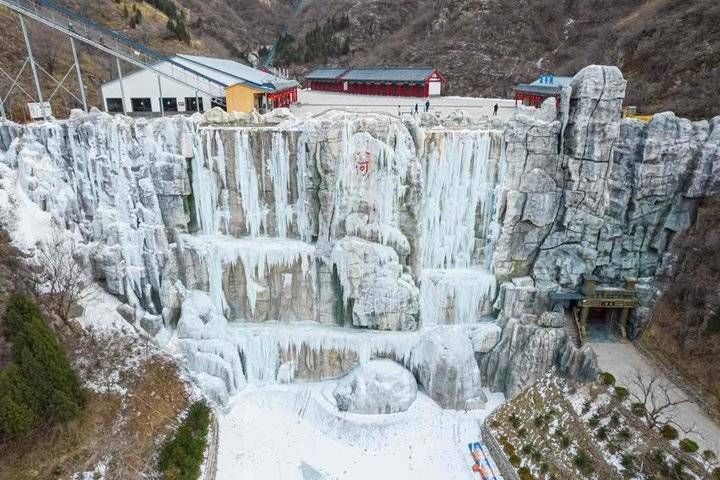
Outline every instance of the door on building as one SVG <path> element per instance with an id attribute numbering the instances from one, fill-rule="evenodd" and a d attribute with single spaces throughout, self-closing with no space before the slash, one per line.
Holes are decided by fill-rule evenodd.
<path id="1" fill-rule="evenodd" d="M 177 112 L 178 108 L 177 99 L 173 97 L 164 97 L 162 99 L 163 111 L 166 112 Z"/>
<path id="2" fill-rule="evenodd" d="M 132 112 L 152 112 L 152 104 L 150 98 L 132 98 L 131 100 Z"/>
<path id="3" fill-rule="evenodd" d="M 441 87 L 442 85 L 440 81 L 431 81 L 428 83 L 429 87 L 429 95 L 433 96 L 434 95 L 441 95 Z"/>

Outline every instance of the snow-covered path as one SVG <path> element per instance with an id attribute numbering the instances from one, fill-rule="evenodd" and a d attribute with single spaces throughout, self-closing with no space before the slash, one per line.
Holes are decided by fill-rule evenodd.
<path id="1" fill-rule="evenodd" d="M 667 377 L 660 372 L 629 342 L 597 342 L 590 344 L 597 354 L 600 370 L 612 373 L 615 377 L 618 385 L 624 386 L 632 390 L 630 383 L 638 370 L 648 376 L 656 371 L 661 381 L 672 383 Z M 688 435 L 700 445 L 700 450 L 710 449 L 716 452 L 720 451 L 720 426 L 710 418 L 694 403 L 683 403 L 677 407 L 675 420 L 678 424 L 687 429 L 693 428 L 694 432 Z M 676 386 L 670 393 L 674 400 L 688 397 Z"/>
<path id="2" fill-rule="evenodd" d="M 306 90 L 299 90 L 299 104 L 290 108 L 296 115 L 317 114 L 330 109 L 339 108 L 357 112 L 372 112 L 387 113 L 397 115 L 399 111 L 403 115 L 409 115 L 413 111 L 416 103 L 422 113 L 426 98 L 359 95 Z M 440 112 L 443 116 L 462 109 L 473 118 L 493 115 L 493 105 L 499 104 L 498 117 L 502 119 L 511 118 L 515 111 L 515 101 L 511 99 L 502 99 L 467 97 L 430 97 L 430 113 Z"/>
<path id="3" fill-rule="evenodd" d="M 487 408 L 466 413 L 441 409 L 422 392 L 407 412 L 383 415 L 366 415 L 337 412 L 331 396 L 335 381 L 310 384 L 276 385 L 262 387 L 250 386 L 235 397 L 227 413 L 219 415 L 220 431 L 217 479 L 270 480 L 359 480 L 391 478 L 395 480 L 469 480 L 475 478 L 470 469 L 472 461 L 466 444 L 479 440 L 479 422 L 502 401 L 502 395 L 490 394 Z"/>

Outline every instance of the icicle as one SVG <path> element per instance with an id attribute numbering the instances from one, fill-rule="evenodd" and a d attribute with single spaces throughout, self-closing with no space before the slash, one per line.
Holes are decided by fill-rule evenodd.
<path id="1" fill-rule="evenodd" d="M 193 146 L 194 152 L 192 162 L 192 187 L 196 216 L 202 233 L 207 234 L 212 234 L 216 232 L 215 216 L 216 200 L 217 197 L 212 165 L 212 156 L 210 146 L 211 132 L 205 132 L 200 136 L 195 138 Z M 206 158 L 201 142 L 204 135 L 206 143 L 208 154 Z"/>
<path id="2" fill-rule="evenodd" d="M 248 132 L 245 130 L 235 132 L 235 176 L 238 190 L 242 200 L 242 206 L 245 217 L 246 227 L 251 236 L 256 237 L 266 230 L 266 221 L 267 209 L 260 199 L 258 183 L 258 178 L 254 163 L 250 146 Z"/>
<path id="3" fill-rule="evenodd" d="M 297 147 L 297 188 L 298 196 L 295 209 L 296 211 L 298 231 L 301 239 L 306 242 L 310 241 L 312 236 L 310 219 L 308 209 L 307 184 L 306 173 L 307 175 L 307 135 L 304 131 L 298 136 Z"/>
<path id="4" fill-rule="evenodd" d="M 426 160 L 425 191 L 420 217 L 421 242 L 420 247 L 421 265 L 426 268 L 442 268 L 465 267 L 472 265 L 477 235 L 483 237 L 486 233 L 488 219 L 493 211 L 493 194 L 495 182 L 494 169 L 489 155 L 491 138 L 488 132 L 462 131 L 449 131 L 443 133 L 430 151 Z M 481 223 L 476 233 L 476 214 L 479 206 Z"/>
<path id="5" fill-rule="evenodd" d="M 281 132 L 274 132 L 272 138 L 272 146 L 269 167 L 269 172 L 273 183 L 275 218 L 277 233 L 279 238 L 286 238 L 288 229 L 292 221 L 293 210 L 288 200 L 289 192 L 289 162 L 288 147 Z"/>

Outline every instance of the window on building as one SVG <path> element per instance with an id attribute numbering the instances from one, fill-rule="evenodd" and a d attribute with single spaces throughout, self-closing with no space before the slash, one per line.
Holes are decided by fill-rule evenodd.
<path id="1" fill-rule="evenodd" d="M 122 98 L 107 98 L 106 101 L 107 107 L 107 111 L 111 113 L 123 113 L 123 103 Z"/>
<path id="2" fill-rule="evenodd" d="M 223 108 L 221 109 L 226 110 L 226 107 L 225 98 L 221 97 L 215 97 L 211 99 L 211 108 L 218 107 Z"/>
<path id="3" fill-rule="evenodd" d="M 131 98 L 132 110 L 134 112 L 151 112 L 152 108 L 151 99 L 149 98 Z"/>
<path id="4" fill-rule="evenodd" d="M 177 112 L 178 108 L 177 99 L 173 97 L 164 97 L 162 99 L 163 111 L 166 112 Z"/>
<path id="5" fill-rule="evenodd" d="M 195 98 L 197 97 L 185 97 L 185 110 L 189 112 L 199 112 L 203 111 L 203 100 L 201 97 Z M 199 102 L 199 108 L 197 107 Z"/>

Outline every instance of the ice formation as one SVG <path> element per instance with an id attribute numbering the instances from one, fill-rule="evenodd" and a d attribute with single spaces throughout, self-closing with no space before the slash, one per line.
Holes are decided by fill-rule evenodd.
<path id="1" fill-rule="evenodd" d="M 717 121 L 694 123 L 663 113 L 646 126 L 618 117 L 625 82 L 615 68 L 591 67 L 578 74 L 558 114 L 551 101 L 540 112 L 520 108 L 516 119 L 474 122 L 459 115 L 442 121 L 430 116 L 404 122 L 388 115 L 332 111 L 299 120 L 283 114 L 232 117 L 222 113 L 147 120 L 100 114 L 77 115 L 65 122 L 0 126 L 0 161 L 13 173 L 19 191 L 84 243 L 93 274 L 111 292 L 138 310 L 152 334 L 162 325 L 186 357 L 199 382 L 223 402 L 247 384 L 336 377 L 377 357 L 392 358 L 416 375 L 422 389 L 443 407 L 461 409 L 482 403 L 477 354 L 486 383 L 510 393 L 554 364 L 581 377 L 593 373 L 589 354 L 571 349 L 561 326 L 542 323 L 550 292 L 577 288 L 583 277 L 591 273 L 610 283 L 630 274 L 646 277 L 639 287 L 646 294 L 634 320 L 640 326 L 652 297 L 651 276 L 673 261 L 664 256 L 672 237 L 691 223 L 695 204 L 718 188 L 716 159 Z M 223 119 L 239 123 L 238 127 L 211 123 Z M 496 323 L 485 322 L 487 313 L 497 315 Z M 519 352 L 517 338 L 528 348 Z"/>

